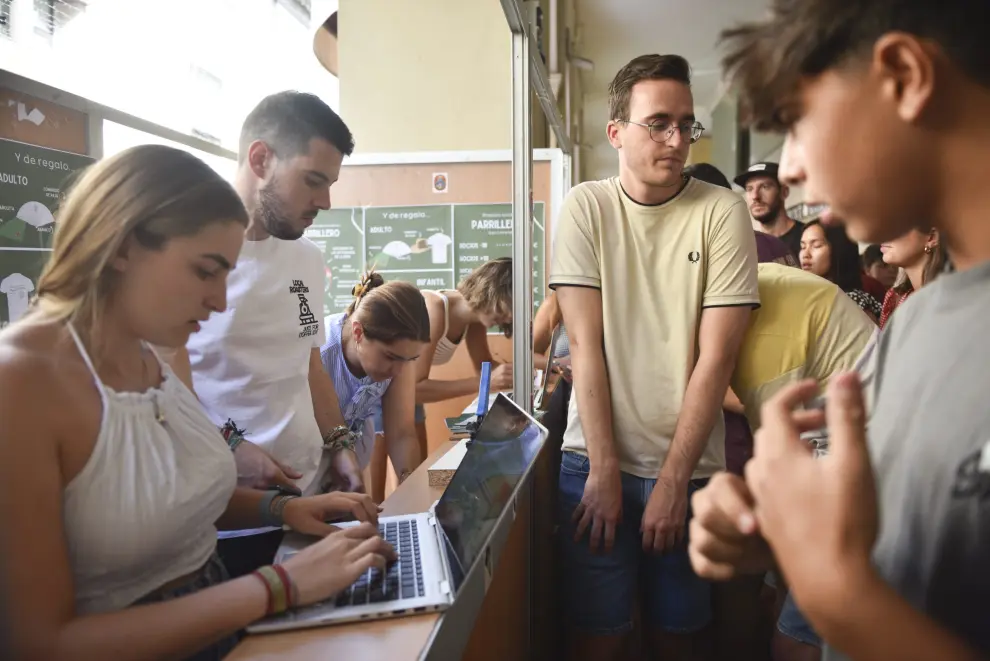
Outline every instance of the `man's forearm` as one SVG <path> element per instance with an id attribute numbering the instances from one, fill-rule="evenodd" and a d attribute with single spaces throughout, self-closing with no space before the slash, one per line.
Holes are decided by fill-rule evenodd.
<path id="1" fill-rule="evenodd" d="M 698 464 L 718 415 L 722 415 L 722 406 L 735 360 L 713 360 L 699 360 L 690 377 L 669 451 L 659 474 L 679 482 L 687 482 Z"/>
<path id="2" fill-rule="evenodd" d="M 262 526 L 260 503 L 266 492 L 261 490 L 239 487 L 234 492 L 226 509 L 216 524 L 218 530 L 243 530 Z"/>
<path id="3" fill-rule="evenodd" d="M 618 460 L 613 437 L 612 410 L 609 380 L 602 348 L 571 346 L 572 368 L 575 386 L 572 394 L 577 397 L 579 416 L 590 463 L 593 468 L 617 467 Z"/>
<path id="4" fill-rule="evenodd" d="M 916 610 L 871 570 L 866 570 L 867 577 L 842 577 L 839 582 L 847 587 L 840 590 L 843 594 L 815 600 L 800 606 L 818 633 L 831 645 L 857 661 L 887 661 L 894 659 L 901 661 L 979 661 L 982 657 L 954 635 L 926 615 Z"/>

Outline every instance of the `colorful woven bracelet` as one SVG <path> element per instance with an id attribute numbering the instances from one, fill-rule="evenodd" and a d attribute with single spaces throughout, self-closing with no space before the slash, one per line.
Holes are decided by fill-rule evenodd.
<path id="1" fill-rule="evenodd" d="M 245 436 L 246 430 L 239 429 L 233 421 L 229 417 L 227 421 L 220 429 L 220 430 L 231 451 L 234 451 L 239 444 L 245 440 Z"/>

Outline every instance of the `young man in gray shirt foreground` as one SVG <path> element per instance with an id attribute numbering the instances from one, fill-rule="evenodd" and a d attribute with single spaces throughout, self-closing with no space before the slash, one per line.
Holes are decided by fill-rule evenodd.
<path id="1" fill-rule="evenodd" d="M 936 4 L 905 0 L 852 3 L 842 0 L 775 0 L 770 17 L 726 32 L 727 70 L 758 129 L 787 132 L 780 168 L 781 182 L 804 185 L 806 203 L 827 203 L 826 222 L 843 222 L 851 239 L 875 244 L 901 236 L 919 222 L 939 229 L 956 270 L 915 294 L 896 312 L 880 338 L 873 389 L 875 404 L 867 437 L 862 390 L 855 374 L 841 375 L 830 382 L 825 412 L 799 408 L 816 394 L 814 384 L 796 384 L 767 403 L 745 479 L 721 474 L 694 497 L 690 541 L 691 562 L 699 574 L 716 580 L 777 565 L 782 571 L 801 610 L 826 642 L 825 659 L 867 661 L 967 661 L 990 657 L 990 495 L 990 357 L 984 333 L 990 322 L 990 127 L 990 41 L 983 35 L 990 16 L 987 0 L 944 0 Z M 798 434 L 828 423 L 831 454 L 815 461 Z"/>

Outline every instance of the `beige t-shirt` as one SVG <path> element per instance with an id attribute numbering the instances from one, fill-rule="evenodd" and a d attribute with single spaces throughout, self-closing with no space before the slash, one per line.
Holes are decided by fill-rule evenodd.
<path id="1" fill-rule="evenodd" d="M 550 279 L 551 288 L 567 285 L 600 288 L 603 306 L 604 352 L 611 393 L 614 439 L 622 471 L 644 478 L 656 478 L 670 447 L 687 384 L 697 358 L 697 334 L 703 307 L 758 305 L 756 244 L 745 203 L 737 193 L 691 178 L 680 193 L 665 204 L 649 206 L 636 203 L 623 192 L 617 178 L 576 185 L 565 199 L 558 217 Z M 724 423 L 720 414 L 693 477 L 704 478 L 724 468 Z M 586 444 L 579 415 L 580 395 L 571 398 L 563 449 L 586 454 Z"/>

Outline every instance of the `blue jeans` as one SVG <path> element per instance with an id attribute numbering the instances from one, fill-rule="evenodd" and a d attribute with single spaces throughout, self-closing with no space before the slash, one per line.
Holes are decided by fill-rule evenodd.
<path id="1" fill-rule="evenodd" d="M 639 591 L 644 623 L 649 627 L 671 633 L 694 633 L 705 627 L 712 618 L 710 584 L 696 575 L 691 566 L 687 552 L 687 528 L 682 544 L 670 552 L 659 554 L 643 553 L 640 526 L 645 507 L 657 480 L 621 473 L 623 518 L 617 529 L 612 552 L 593 554 L 590 550 L 587 535 L 578 542 L 573 541 L 576 525 L 572 520 L 573 513 L 582 498 L 589 470 L 589 460 L 585 456 L 572 452 L 563 452 L 559 479 L 557 513 L 561 555 L 561 602 L 566 623 L 570 626 L 593 635 L 616 635 L 632 630 L 634 602 Z M 690 481 L 687 498 L 707 483 L 707 479 Z M 689 503 L 686 524 L 692 515 Z"/>
<path id="2" fill-rule="evenodd" d="M 821 639 L 812 628 L 797 607 L 789 592 L 784 603 L 777 624 L 778 631 L 786 636 L 805 644 L 820 648 L 822 644 Z"/>

